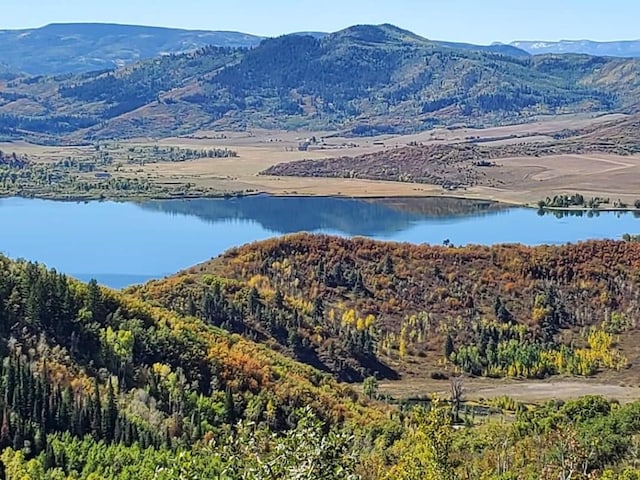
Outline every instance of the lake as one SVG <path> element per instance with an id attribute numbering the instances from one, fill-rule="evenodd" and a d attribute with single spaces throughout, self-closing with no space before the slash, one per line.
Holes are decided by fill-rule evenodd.
<path id="1" fill-rule="evenodd" d="M 365 200 L 314 197 L 286 198 L 261 195 L 241 198 L 152 201 L 142 203 L 92 202 L 64 202 L 16 198 L 0 199 L 0 252 L 12 258 L 24 258 L 44 263 L 50 267 L 84 280 L 95 278 L 102 284 L 117 288 L 165 276 L 213 257 L 234 246 L 283 234 L 304 231 L 405 242 L 441 244 L 447 240 L 455 245 L 475 244 L 520 243 L 529 245 L 566 243 L 589 239 L 619 238 L 625 233 L 640 233 L 640 220 L 631 214 L 606 213 L 558 218 L 553 215 L 539 215 L 534 209 L 512 208 L 488 202 L 439 198 L 423 199 L 387 199 Z"/>

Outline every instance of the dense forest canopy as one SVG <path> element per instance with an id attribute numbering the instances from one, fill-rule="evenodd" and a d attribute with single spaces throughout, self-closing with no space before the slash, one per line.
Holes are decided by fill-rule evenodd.
<path id="1" fill-rule="evenodd" d="M 214 262 L 162 282 L 154 282 L 123 294 L 103 289 L 94 281 L 84 284 L 36 264 L 0 258 L 0 440 L 4 479 L 171 479 L 178 478 L 265 479 L 440 479 L 521 478 L 636 479 L 640 403 L 621 405 L 596 396 L 535 406 L 500 397 L 484 405 L 460 404 L 460 398 L 432 398 L 422 404 L 396 404 L 393 398 L 378 394 L 374 376 L 364 382 L 365 397 L 302 361 L 313 365 L 325 360 L 324 368 L 338 376 L 363 375 L 373 368 L 381 375 L 388 359 L 402 360 L 423 350 L 449 363 L 452 372 L 528 376 L 566 364 L 572 374 L 587 375 L 627 363 L 615 344 L 620 333 L 633 336 L 640 251 L 636 242 L 591 242 L 561 247 L 425 247 L 297 234 L 232 250 Z M 567 330 L 585 332 L 584 346 L 563 344 Z M 383 353 L 393 334 L 399 345 L 394 354 Z M 417 308 L 428 305 L 433 316 L 410 313 Z M 428 348 L 431 342 L 439 344 L 437 354 Z M 469 350 L 485 341 L 484 350 Z M 483 312 L 481 321 L 470 312 Z"/>
<path id="2" fill-rule="evenodd" d="M 0 409 L 3 413 L 0 441 L 3 446 L 25 451 L 28 457 L 40 454 L 50 455 L 54 437 L 63 442 L 91 438 L 95 441 L 147 448 L 187 448 L 207 436 L 221 435 L 239 420 L 246 419 L 263 424 L 274 433 L 295 428 L 299 421 L 322 421 L 326 427 L 345 424 L 365 418 L 383 420 L 383 414 L 369 408 L 349 388 L 339 385 L 329 377 L 285 358 L 274 351 L 197 320 L 147 305 L 133 298 L 102 289 L 93 281 L 85 285 L 37 265 L 23 262 L 14 263 L 0 256 L 0 352 L 2 359 L 0 390 Z"/>
<path id="3" fill-rule="evenodd" d="M 444 370 L 494 377 L 522 377 L 541 378 L 558 374 L 590 376 L 604 370 L 625 370 L 631 360 L 624 352 L 633 346 L 624 342 L 627 333 L 636 331 L 639 306 L 640 250 L 637 243 L 608 241 L 561 246 L 524 247 L 519 245 L 454 247 L 420 246 L 316 235 L 298 234 L 236 248 L 219 258 L 168 279 L 150 283 L 133 291 L 141 298 L 184 313 L 194 314 L 231 330 L 280 345 L 291 356 L 350 381 L 372 376 L 396 378 L 410 365 L 421 364 L 424 372 L 436 376 Z"/>

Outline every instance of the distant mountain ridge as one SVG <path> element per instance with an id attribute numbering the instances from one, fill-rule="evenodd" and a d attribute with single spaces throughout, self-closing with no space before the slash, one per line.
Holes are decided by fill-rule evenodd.
<path id="1" fill-rule="evenodd" d="M 149 26 L 96 23 L 55 23 L 38 28 L 15 30 L 0 30 L 0 72 L 25 73 L 33 75 L 55 75 L 113 69 L 158 56 L 192 51 L 209 46 L 240 48 L 254 48 L 267 37 L 232 31 L 194 30 Z M 541 54 L 576 53 L 598 56 L 640 57 L 640 41 L 594 42 L 589 40 L 552 42 L 538 41 L 516 41 L 509 44 L 497 43 L 490 45 L 478 45 L 455 42 L 429 40 L 433 44 L 443 47 L 475 51 L 483 51 L 519 57 Z M 294 32 L 301 37 L 307 35 L 320 40 L 332 34 L 324 32 Z"/>
<path id="2" fill-rule="evenodd" d="M 36 75 L 74 73 L 117 68 L 131 63 L 165 54 L 190 51 L 210 45 L 224 47 L 254 47 L 264 38 L 239 32 L 221 31 L 187 30 L 159 27 L 94 23 L 71 23 L 69 24 L 51 24 L 40 28 L 20 30 L 0 30 L 0 61 L 15 71 Z"/>
<path id="3" fill-rule="evenodd" d="M 604 56 L 634 58 L 640 58 L 640 40 L 601 42 L 586 40 L 562 40 L 557 42 L 537 41 L 515 41 L 510 43 L 511 46 L 524 50 L 531 54 L 584 54 L 596 56 Z"/>
<path id="4" fill-rule="evenodd" d="M 640 60 L 571 55 L 531 56 L 511 46 L 480 47 L 471 45 L 432 41 L 392 25 L 357 25 L 325 36 L 293 34 L 262 40 L 255 48 L 204 47 L 190 53 L 155 57 L 116 70 L 57 76 L 25 77 L 0 83 L 0 134 L 7 138 L 23 138 L 44 142 L 90 142 L 101 139 L 186 134 L 200 129 L 243 130 L 248 128 L 338 130 L 353 136 L 421 131 L 436 126 L 460 125 L 481 126 L 521 122 L 545 114 L 627 111 L 640 103 Z"/>
<path id="5" fill-rule="evenodd" d="M 52 75 L 96 71 L 116 68 L 161 55 L 189 52 L 208 46 L 243 48 L 255 47 L 267 37 L 232 31 L 191 30 L 161 27 L 99 23 L 57 23 L 34 29 L 12 30 L 0 30 L 0 64 L 5 64 L 7 70 L 35 75 Z M 518 56 L 527 56 L 526 52 L 510 45 L 492 45 L 486 46 L 448 42 L 433 42 L 445 47 L 492 52 Z M 307 35 L 317 39 L 325 38 L 330 33 L 320 32 L 294 32 L 301 37 Z"/>
<path id="6" fill-rule="evenodd" d="M 0 62 L 0 80 L 14 78 L 20 73 L 6 64 Z"/>

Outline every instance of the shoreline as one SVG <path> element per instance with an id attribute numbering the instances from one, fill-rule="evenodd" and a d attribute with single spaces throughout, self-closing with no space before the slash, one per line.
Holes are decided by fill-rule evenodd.
<path id="1" fill-rule="evenodd" d="M 523 203 L 508 199 L 485 196 L 457 194 L 423 194 L 409 195 L 404 192 L 399 195 L 387 195 L 362 193 L 350 195 L 344 194 L 315 194 L 311 193 L 255 191 L 247 192 L 239 191 L 235 192 L 213 192 L 209 194 L 179 195 L 69 195 L 60 194 L 26 195 L 20 193 L 10 194 L 0 194 L 0 199 L 14 198 L 46 200 L 61 202 L 126 202 L 141 203 L 149 201 L 187 200 L 208 199 L 231 199 L 263 195 L 281 198 L 333 198 L 371 200 L 398 199 L 435 199 L 442 198 L 473 202 L 480 202 L 500 204 L 507 206 L 532 209 L 542 212 L 552 213 L 556 212 L 579 213 L 611 213 L 615 212 L 626 213 L 640 213 L 640 209 L 632 206 L 624 208 L 620 207 L 555 207 L 547 206 L 543 207 L 527 202 Z"/>
<path id="2" fill-rule="evenodd" d="M 588 207 L 538 207 L 538 210 L 542 211 L 557 212 L 580 212 L 584 213 L 593 212 L 614 212 L 633 213 L 635 212 L 640 213 L 640 208 L 632 207 L 600 207 L 596 208 Z"/>
<path id="3" fill-rule="evenodd" d="M 536 208 L 528 203 L 522 203 L 511 200 L 474 196 L 439 194 L 423 194 L 409 195 L 404 193 L 397 195 L 389 195 L 361 193 L 352 195 L 337 193 L 313 193 L 256 191 L 246 192 L 232 192 L 191 195 L 132 195 L 128 196 L 92 195 L 66 195 L 62 194 L 44 195 L 24 195 L 19 193 L 11 194 L 0 194 L 0 200 L 10 198 L 33 199 L 66 202 L 98 202 L 102 201 L 123 202 L 137 202 L 171 200 L 220 199 L 231 199 L 263 195 L 280 198 L 331 198 L 373 200 L 396 199 L 433 199 L 442 198 L 473 202 L 493 203 L 525 208 Z"/>
<path id="4" fill-rule="evenodd" d="M 237 198 L 259 194 L 262 192 L 251 192 L 247 193 L 239 192 L 234 193 L 213 193 L 209 195 L 164 195 L 155 195 L 132 195 L 128 196 L 88 195 L 84 196 L 80 195 L 23 195 L 19 193 L 13 194 L 0 194 L 0 199 L 14 198 L 55 201 L 60 202 L 138 202 L 168 200 L 178 200 L 182 199 L 186 200 L 199 199 L 214 199 Z"/>

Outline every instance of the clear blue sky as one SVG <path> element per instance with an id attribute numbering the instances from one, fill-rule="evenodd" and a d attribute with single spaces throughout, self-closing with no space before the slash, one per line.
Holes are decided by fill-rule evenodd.
<path id="1" fill-rule="evenodd" d="M 580 39 L 607 40 L 640 39 L 640 0 L 310 0 L 37 0 L 2 0 L 2 14 L 0 18 L 0 29 L 36 27 L 55 22 L 109 22 L 217 30 L 234 30 L 261 35 L 270 36 L 297 31 L 335 31 L 350 25 L 368 23 L 392 23 L 432 39 L 485 43 L 496 41 Z"/>

